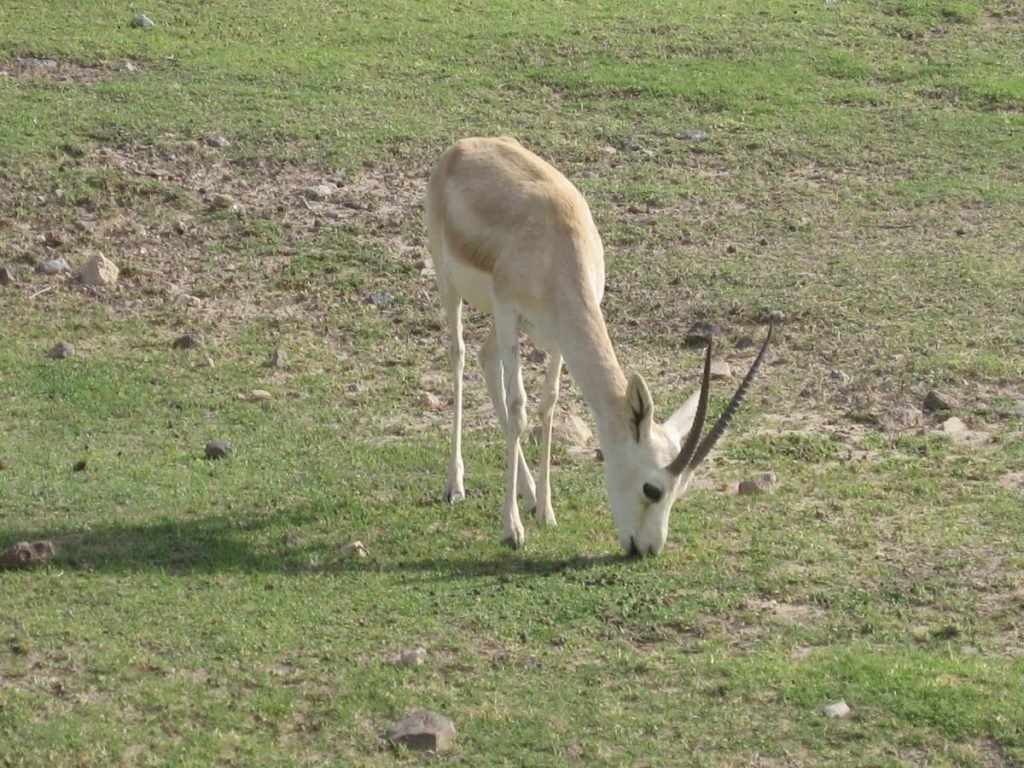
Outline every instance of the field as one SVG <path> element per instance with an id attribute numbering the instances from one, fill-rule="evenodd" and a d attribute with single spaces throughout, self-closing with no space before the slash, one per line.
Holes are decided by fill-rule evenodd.
<path id="1" fill-rule="evenodd" d="M 769 766 L 1024 766 L 1024 10 L 1014 0 L 627 2 L 150 2 L 143 9 L 102 0 L 60 4 L 6 0 L 0 7 L 0 263 L 15 280 L 0 286 L 0 551 L 19 541 L 51 540 L 57 552 L 44 566 L 0 572 L 0 766 Z M 503 445 L 475 357 L 487 320 L 467 313 L 466 500 L 442 503 L 451 412 L 446 337 L 422 224 L 422 193 L 433 162 L 458 136 L 512 134 L 568 174 L 588 198 L 608 253 L 605 317 L 623 367 L 644 373 L 663 419 L 696 385 L 701 356 L 683 338 L 696 320 L 720 326 L 717 353 L 742 374 L 772 309 L 787 317 L 745 407 L 675 514 L 663 556 L 631 561 L 620 556 L 593 442 L 555 447 L 555 529 L 527 525 L 527 547 L 514 553 L 499 545 Z M 432 756 L 387 746 L 387 725 L 419 709 L 445 713 L 458 729 L 452 748 Z M 117 285 L 97 289 L 34 271 L 38 262 L 62 257 L 76 269 L 99 252 L 121 267 Z M 769 470 L 779 479 L 773 494 L 737 495 L 736 482 Z M 567 374 L 557 419 L 591 416 Z M 204 459 L 205 444 L 227 440 L 230 458 Z M 736 382 L 715 382 L 713 412 L 721 408 Z M 394 664 L 395 656 L 421 646 L 423 664 Z M 534 354 L 526 372 L 533 393 L 542 370 Z M 843 699 L 850 714 L 831 719 L 823 708 Z M 46 355 L 61 340 L 74 346 L 66 360 Z M 924 407 L 934 389 L 948 407 Z M 143 10 L 153 27 L 130 23 Z"/>

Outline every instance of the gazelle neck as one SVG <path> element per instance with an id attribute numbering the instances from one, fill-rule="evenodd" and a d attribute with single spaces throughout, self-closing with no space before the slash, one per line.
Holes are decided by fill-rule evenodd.
<path id="1" fill-rule="evenodd" d="M 559 341 L 561 350 L 573 378 L 594 414 L 600 443 L 604 448 L 613 440 L 621 439 L 621 432 L 628 430 L 624 407 L 627 385 L 626 378 L 618 362 L 599 306 L 588 297 L 582 310 L 567 308 L 562 317 L 566 324 L 561 330 Z"/>

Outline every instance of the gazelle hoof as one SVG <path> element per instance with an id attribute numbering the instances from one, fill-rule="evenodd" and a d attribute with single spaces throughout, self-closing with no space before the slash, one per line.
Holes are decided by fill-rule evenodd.
<path id="1" fill-rule="evenodd" d="M 458 491 L 448 491 L 446 490 L 444 494 L 444 500 L 448 503 L 452 504 L 464 499 L 464 492 Z"/>

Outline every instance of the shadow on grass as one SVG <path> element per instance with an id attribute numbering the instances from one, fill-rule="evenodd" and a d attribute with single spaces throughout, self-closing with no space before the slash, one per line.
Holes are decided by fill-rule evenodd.
<path id="1" fill-rule="evenodd" d="M 171 573 L 203 573 L 227 571 L 270 572 L 297 572 L 307 568 L 311 548 L 291 545 L 280 539 L 275 541 L 267 539 L 269 530 L 302 525 L 318 519 L 316 512 L 312 510 L 273 515 L 261 514 L 240 521 L 237 516 L 209 516 L 149 521 L 115 522 L 63 530 L 52 527 L 6 531 L 5 542 L 48 540 L 54 543 L 57 552 L 49 567 L 98 572 L 134 572 L 148 570 L 159 570 Z"/>
<path id="2" fill-rule="evenodd" d="M 50 540 L 57 550 L 48 567 L 80 571 L 123 573 L 156 570 L 174 574 L 226 572 L 285 573 L 349 573 L 367 571 L 404 575 L 420 582 L 488 577 L 535 576 L 543 577 L 615 566 L 632 562 L 619 554 L 579 555 L 567 558 L 534 557 L 530 553 L 482 549 L 451 556 L 409 555 L 393 558 L 371 546 L 372 555 L 368 560 L 340 556 L 337 543 L 328 543 L 321 537 L 290 536 L 288 530 L 301 530 L 323 520 L 323 509 L 296 509 L 289 512 L 262 513 L 240 520 L 237 514 L 103 523 L 77 528 L 42 527 L 7 530 L 0 544 L 3 548 L 18 541 Z"/>

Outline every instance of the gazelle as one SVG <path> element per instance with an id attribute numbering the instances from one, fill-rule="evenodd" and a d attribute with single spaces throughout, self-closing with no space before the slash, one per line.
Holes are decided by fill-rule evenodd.
<path id="1" fill-rule="evenodd" d="M 760 365 L 771 336 L 771 329 L 754 363 L 721 417 L 703 440 L 699 440 L 707 411 L 711 355 L 709 339 L 701 386 L 663 425 L 654 422 L 652 396 L 640 374 L 627 378 L 617 360 L 600 308 L 605 278 L 602 242 L 583 196 L 563 174 L 512 138 L 465 138 L 443 153 L 428 183 L 426 213 L 430 247 L 438 279 L 440 296 L 450 331 L 449 355 L 454 381 L 454 414 L 445 498 L 452 502 L 464 496 L 464 471 L 461 447 L 464 353 L 462 301 L 493 315 L 493 326 L 479 354 L 487 387 L 505 435 L 507 467 L 502 511 L 503 542 L 517 549 L 526 539 L 517 499 L 520 494 L 540 525 L 556 524 L 551 502 L 550 467 L 552 421 L 564 358 L 594 416 L 604 460 L 607 495 L 623 550 L 630 555 L 658 554 L 665 545 L 672 503 L 685 492 L 693 474 L 725 430 Z M 540 401 L 541 447 L 536 484 L 521 452 L 520 439 L 527 425 L 526 400 L 519 355 L 520 326 L 550 357 Z"/>

